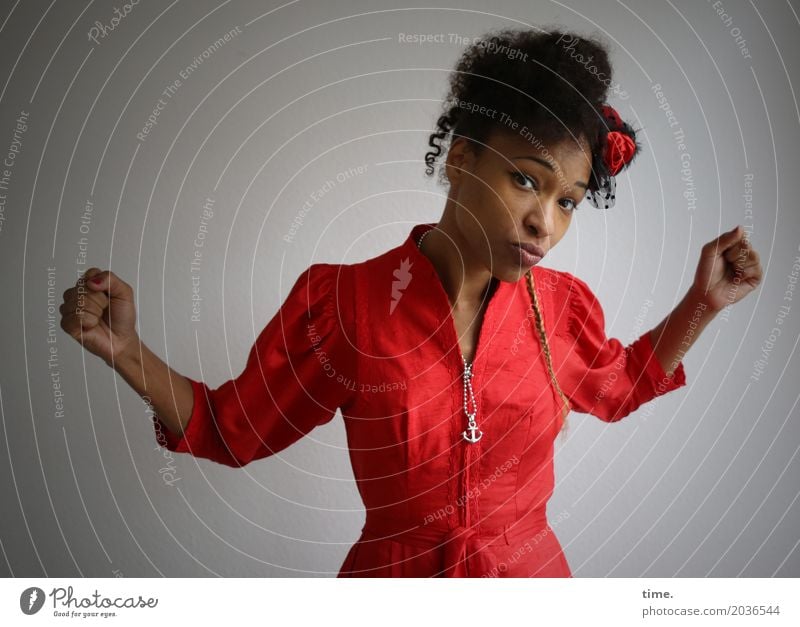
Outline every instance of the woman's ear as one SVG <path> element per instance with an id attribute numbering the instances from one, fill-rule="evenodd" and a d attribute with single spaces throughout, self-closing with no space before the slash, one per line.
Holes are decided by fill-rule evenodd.
<path id="1" fill-rule="evenodd" d="M 465 176 L 469 176 L 464 172 L 471 168 L 475 155 L 474 149 L 469 140 L 464 137 L 459 137 L 451 142 L 445 162 L 445 168 L 446 174 L 452 188 L 456 187 Z"/>

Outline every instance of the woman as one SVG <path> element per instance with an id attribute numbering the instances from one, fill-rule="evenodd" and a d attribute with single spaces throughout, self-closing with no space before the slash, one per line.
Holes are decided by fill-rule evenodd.
<path id="1" fill-rule="evenodd" d="M 605 100 L 611 75 L 607 53 L 599 43 L 567 33 L 505 30 L 466 50 L 450 79 L 450 92 L 426 156 L 429 175 L 442 148 L 436 140 L 449 141 L 442 176 L 450 189 L 440 222 L 413 226 L 403 244 L 365 262 L 350 264 L 313 264 L 300 275 L 280 310 L 260 333 L 239 376 L 215 389 L 174 372 L 136 337 L 132 289 L 112 271 L 87 270 L 88 294 L 82 283 L 65 293 L 62 328 L 117 370 L 134 389 L 153 404 L 157 440 L 163 447 L 237 467 L 279 452 L 342 410 L 355 477 L 367 511 L 364 529 L 341 567 L 340 576 L 515 576 L 570 577 L 571 571 L 545 514 L 553 486 L 553 444 L 571 408 L 607 421 L 618 421 L 649 400 L 685 385 L 682 357 L 716 313 L 753 290 L 762 278 L 758 258 L 738 227 L 705 244 L 692 287 L 670 315 L 627 347 L 606 335 L 602 308 L 586 283 L 571 274 L 538 265 L 565 234 L 584 195 L 597 209 L 614 205 L 614 175 L 628 167 L 639 150 L 633 130 Z"/>

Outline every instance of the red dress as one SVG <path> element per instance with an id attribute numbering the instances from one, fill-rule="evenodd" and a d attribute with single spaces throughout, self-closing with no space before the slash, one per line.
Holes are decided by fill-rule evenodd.
<path id="1" fill-rule="evenodd" d="M 479 336 L 471 379 L 477 410 L 476 421 L 484 436 L 473 444 L 461 437 L 467 426 L 464 405 L 464 368 L 449 300 L 431 261 L 417 249 L 417 239 L 434 224 L 416 224 L 403 244 L 374 258 L 355 264 L 313 264 L 299 276 L 283 305 L 255 340 L 242 374 L 215 389 L 193 379 L 194 407 L 184 437 L 178 438 L 154 415 L 157 439 L 162 446 L 236 468 L 281 451 L 319 425 L 331 420 L 339 407 L 344 420 L 353 472 L 367 513 L 360 539 L 350 549 L 338 576 L 428 576 L 571 577 L 571 571 L 546 516 L 546 504 L 553 491 L 553 444 L 562 424 L 560 398 L 550 380 L 524 275 L 517 283 L 500 282 L 490 297 Z M 654 355 L 648 331 L 627 347 L 605 335 L 603 310 L 586 283 L 567 272 L 534 266 L 533 274 L 556 377 L 573 410 L 610 422 L 619 420 L 653 398 L 686 384 L 682 362 L 668 377 Z"/>

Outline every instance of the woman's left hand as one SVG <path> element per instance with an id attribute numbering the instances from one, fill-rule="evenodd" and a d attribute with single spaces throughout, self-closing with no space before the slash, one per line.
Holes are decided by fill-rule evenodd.
<path id="1" fill-rule="evenodd" d="M 738 302 L 750 293 L 760 284 L 763 273 L 758 254 L 751 246 L 743 229 L 739 225 L 734 229 L 721 235 L 703 246 L 694 281 L 691 290 L 695 292 L 699 301 L 704 302 L 712 311 L 721 311 L 725 306 Z"/>

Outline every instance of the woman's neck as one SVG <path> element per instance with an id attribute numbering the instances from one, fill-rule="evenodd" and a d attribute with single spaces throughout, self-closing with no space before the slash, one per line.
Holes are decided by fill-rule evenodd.
<path id="1" fill-rule="evenodd" d="M 430 260 L 436 270 L 441 282 L 454 310 L 459 311 L 475 310 L 485 305 L 498 282 L 483 264 L 475 258 L 475 254 L 464 240 L 452 216 L 452 212 L 445 209 L 443 216 L 431 232 L 424 239 L 421 250 Z"/>

